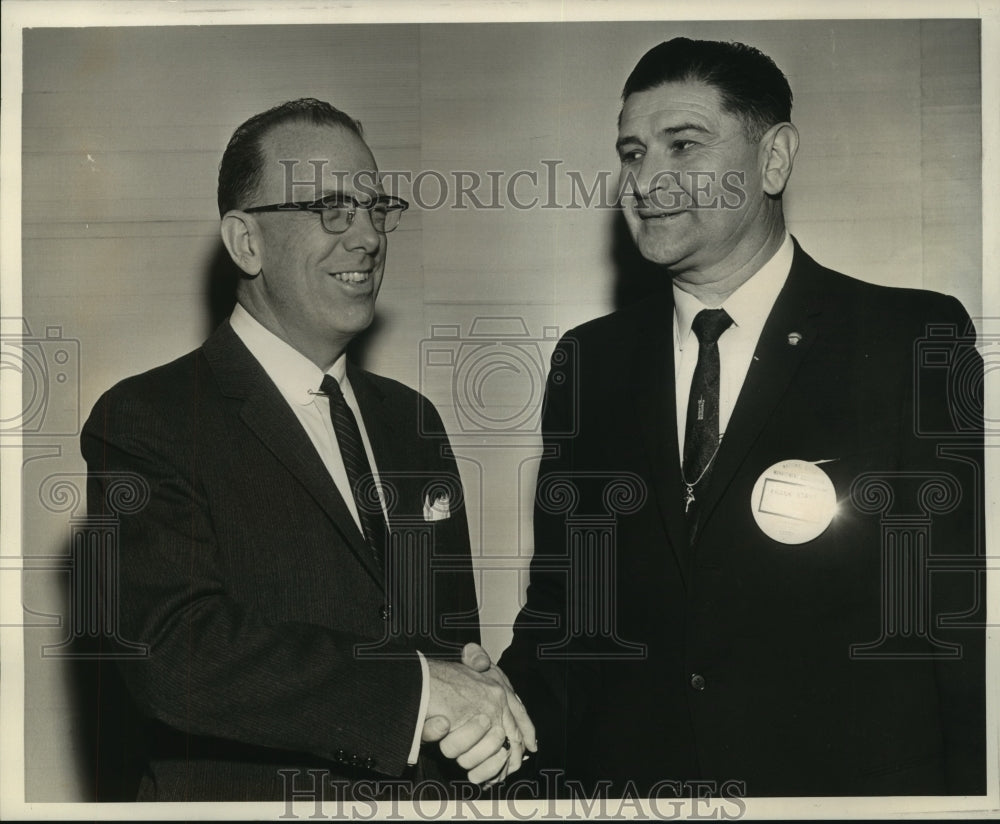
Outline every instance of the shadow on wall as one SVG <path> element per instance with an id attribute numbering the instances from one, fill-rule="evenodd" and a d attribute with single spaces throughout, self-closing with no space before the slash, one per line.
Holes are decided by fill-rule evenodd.
<path id="1" fill-rule="evenodd" d="M 80 738 L 79 757 L 76 767 L 79 784 L 83 791 L 80 802 L 135 802 L 145 760 L 144 730 L 146 722 L 134 705 L 125 687 L 115 661 L 110 659 L 109 654 L 114 652 L 114 640 L 107 637 L 80 637 L 74 639 L 68 653 L 74 657 L 66 662 L 73 713 L 80 725 L 76 735 Z M 72 593 L 67 584 L 63 603 L 73 604 L 79 593 Z M 62 576 L 67 583 L 71 576 Z"/>
<path id="2" fill-rule="evenodd" d="M 209 328 L 204 332 L 207 338 L 231 313 L 236 304 L 236 293 L 239 282 L 244 275 L 232 260 L 221 240 L 216 240 L 214 253 L 207 264 L 204 281 L 204 297 L 207 305 Z"/>

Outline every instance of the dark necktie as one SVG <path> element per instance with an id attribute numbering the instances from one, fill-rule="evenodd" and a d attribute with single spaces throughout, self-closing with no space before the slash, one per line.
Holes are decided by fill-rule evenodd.
<path id="1" fill-rule="evenodd" d="M 696 520 L 698 496 L 706 489 L 711 466 L 720 445 L 719 420 L 720 371 L 718 339 L 733 322 L 724 309 L 706 309 L 699 312 L 692 323 L 692 330 L 699 340 L 699 351 L 690 391 L 686 423 L 682 478 L 685 488 L 685 509 L 693 541 Z"/>
<path id="2" fill-rule="evenodd" d="M 385 539 L 385 523 L 373 476 L 356 418 L 346 402 L 337 380 L 329 375 L 324 375 L 320 389 L 329 399 L 331 419 L 365 537 L 380 568 L 384 567 Z"/>

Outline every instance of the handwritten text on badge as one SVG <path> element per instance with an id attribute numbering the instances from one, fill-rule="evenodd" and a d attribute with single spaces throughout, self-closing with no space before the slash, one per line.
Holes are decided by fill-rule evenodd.
<path id="1" fill-rule="evenodd" d="M 767 536 L 778 542 L 791 545 L 805 543 L 819 536 L 829 526 L 837 509 L 836 493 L 832 482 L 827 473 L 815 464 L 800 460 L 794 459 L 776 463 L 762 473 L 755 484 L 751 496 L 752 513 L 757 524 Z"/>

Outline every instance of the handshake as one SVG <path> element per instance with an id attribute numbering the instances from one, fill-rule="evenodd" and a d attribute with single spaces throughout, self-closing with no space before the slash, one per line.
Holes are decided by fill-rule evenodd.
<path id="1" fill-rule="evenodd" d="M 525 751 L 537 752 L 534 726 L 503 672 L 494 665 L 485 650 L 476 643 L 465 644 L 461 663 L 427 659 L 430 681 L 429 703 L 421 737 L 424 742 L 438 742 L 442 753 L 467 770 L 469 781 L 490 786 L 500 782 L 519 768 L 525 757 Z"/>

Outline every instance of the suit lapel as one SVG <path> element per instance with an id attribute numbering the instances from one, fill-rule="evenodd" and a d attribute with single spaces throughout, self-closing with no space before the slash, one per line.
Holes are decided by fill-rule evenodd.
<path id="1" fill-rule="evenodd" d="M 662 297 L 657 296 L 652 307 L 636 325 L 636 351 L 631 360 L 632 367 L 629 386 L 649 464 L 647 477 L 680 569 L 685 572 L 687 561 L 687 531 L 682 505 L 682 486 L 680 476 L 680 459 L 677 430 L 673 345 L 673 309 L 672 292 L 667 291 Z"/>
<path id="2" fill-rule="evenodd" d="M 223 395 L 241 401 L 239 417 L 267 448 L 302 485 L 340 532 L 346 544 L 380 585 L 384 584 L 382 575 L 346 504 L 333 482 L 315 447 L 296 416 L 266 373 L 226 321 L 206 342 L 203 349 Z"/>
<path id="3" fill-rule="evenodd" d="M 824 308 L 816 285 L 822 271 L 801 249 L 796 241 L 792 266 L 787 280 L 764 326 L 750 366 L 717 456 L 702 509 L 702 520 L 707 521 L 777 406 L 782 400 L 795 373 L 820 335 Z M 792 332 L 802 336 L 796 345 L 789 344 L 789 336 Z"/>

